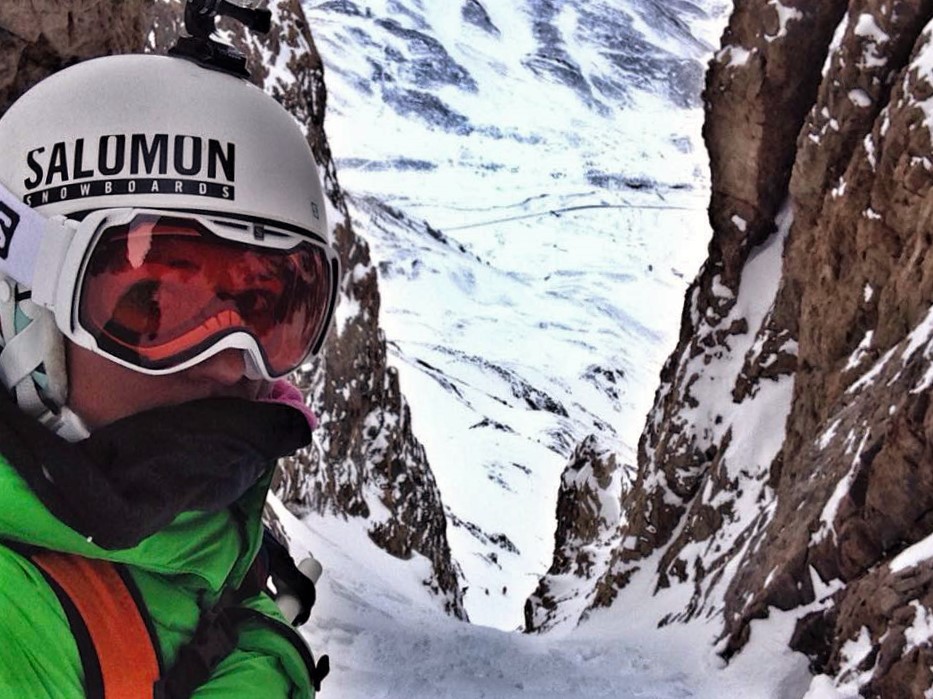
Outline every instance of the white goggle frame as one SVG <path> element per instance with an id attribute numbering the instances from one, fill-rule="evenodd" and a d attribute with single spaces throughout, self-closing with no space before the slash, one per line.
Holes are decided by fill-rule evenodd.
<path id="1" fill-rule="evenodd" d="M 302 242 L 310 242 L 323 251 L 331 272 L 330 302 L 324 324 L 306 358 L 314 355 L 320 350 L 334 311 L 339 281 L 339 261 L 336 253 L 327 241 L 308 231 L 251 219 L 172 209 L 143 209 L 123 208 L 92 211 L 79 220 L 62 217 L 47 218 L 18 200 L 0 184 L 0 274 L 31 290 L 31 301 L 53 313 L 58 328 L 69 340 L 122 366 L 149 375 L 167 375 L 186 370 L 227 349 L 241 350 L 244 354 L 245 374 L 248 378 L 271 380 L 279 378 L 268 371 L 258 341 L 246 331 L 238 331 L 224 336 L 195 356 L 171 367 L 156 369 L 142 367 L 100 349 L 94 336 L 79 325 L 78 318 L 78 293 L 93 246 L 102 232 L 112 227 L 129 224 L 139 216 L 171 216 L 196 222 L 218 237 L 259 247 L 287 250 Z"/>

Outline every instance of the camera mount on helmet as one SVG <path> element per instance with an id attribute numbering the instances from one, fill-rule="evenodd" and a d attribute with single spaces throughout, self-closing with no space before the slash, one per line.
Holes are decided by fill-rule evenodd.
<path id="1" fill-rule="evenodd" d="M 267 9 L 257 9 L 225 0 L 188 0 L 185 10 L 185 28 L 191 36 L 179 38 L 178 43 L 168 51 L 169 55 L 190 59 L 205 67 L 233 74 L 248 79 L 250 74 L 246 67 L 246 58 L 243 53 L 234 48 L 211 39 L 216 29 L 216 21 L 218 17 L 225 16 L 240 22 L 249 29 L 258 33 L 268 33 L 271 28 L 271 12 Z"/>

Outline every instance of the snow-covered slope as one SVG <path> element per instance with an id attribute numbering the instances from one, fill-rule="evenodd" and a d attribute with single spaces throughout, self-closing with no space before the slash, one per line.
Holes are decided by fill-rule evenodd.
<path id="1" fill-rule="evenodd" d="M 653 619 L 673 602 L 668 599 L 651 597 L 649 575 L 642 578 L 644 606 L 636 610 L 607 610 L 571 634 L 524 635 L 468 624 L 437 613 L 436 604 L 426 599 L 421 582 L 430 568 L 425 558 L 402 561 L 375 549 L 357 523 L 313 515 L 300 522 L 279 505 L 275 505 L 298 557 L 311 550 L 325 565 L 315 608 L 304 631 L 316 655 L 329 654 L 332 670 L 323 683 L 322 695 L 351 699 L 401 698 L 412 699 L 517 699 L 532 696 L 574 696 L 589 699 L 627 699 L 631 697 L 718 699 L 725 696 L 758 699 L 801 696 L 810 680 L 804 657 L 790 652 L 779 633 L 761 639 L 726 670 L 711 648 L 696 639 L 710 634 L 701 621 L 685 633 L 683 628 L 654 629 Z"/>
<path id="2" fill-rule="evenodd" d="M 466 577 L 465 603 L 473 621 L 508 629 L 521 625 L 521 605 L 551 561 L 556 497 L 561 473 L 576 444 L 594 432 L 615 445 L 623 463 L 630 464 L 663 359 L 674 344 L 684 290 L 703 257 L 707 240 L 707 167 L 699 133 L 702 114 L 698 107 L 703 68 L 725 19 L 726 2 L 616 2 L 533 0 L 507 3 L 338 0 L 304 5 L 327 70 L 328 102 L 327 129 L 357 229 L 369 240 L 380 275 L 381 321 L 411 409 L 413 429 L 423 443 L 448 510 L 450 546 Z"/>

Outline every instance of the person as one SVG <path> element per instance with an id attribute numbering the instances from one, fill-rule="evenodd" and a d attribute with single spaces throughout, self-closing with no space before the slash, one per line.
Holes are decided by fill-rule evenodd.
<path id="1" fill-rule="evenodd" d="M 329 232 L 319 174 L 301 128 L 276 101 L 240 77 L 171 56 L 123 55 L 84 61 L 46 78 L 17 100 L 0 119 L 0 378 L 0 392 L 0 697 L 310 697 L 326 672 L 263 589 L 269 573 L 261 516 L 275 461 L 310 443 L 314 418 L 285 377 L 321 348 L 336 301 L 339 271 Z"/>

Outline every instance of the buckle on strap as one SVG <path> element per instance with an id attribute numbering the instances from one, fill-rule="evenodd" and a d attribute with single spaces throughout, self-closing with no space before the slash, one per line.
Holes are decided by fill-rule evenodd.
<path id="1" fill-rule="evenodd" d="M 0 184 L 0 274 L 10 278 L 19 284 L 34 290 L 34 297 L 37 283 L 44 288 L 36 301 L 42 305 L 42 301 L 51 302 L 63 258 L 74 231 L 75 222 L 67 223 L 64 217 L 48 218 L 22 202 L 6 187 Z M 41 275 L 35 274 L 39 260 L 46 260 Z M 55 260 L 55 265 L 50 268 L 50 260 Z"/>

